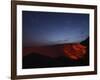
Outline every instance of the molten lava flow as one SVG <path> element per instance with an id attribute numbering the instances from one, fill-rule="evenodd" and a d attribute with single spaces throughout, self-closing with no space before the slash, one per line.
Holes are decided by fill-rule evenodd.
<path id="1" fill-rule="evenodd" d="M 68 44 L 64 45 L 64 54 L 71 59 L 75 60 L 79 60 L 79 59 L 83 58 L 86 53 L 86 46 L 83 45 L 79 43 L 74 43 L 76 44 Z"/>

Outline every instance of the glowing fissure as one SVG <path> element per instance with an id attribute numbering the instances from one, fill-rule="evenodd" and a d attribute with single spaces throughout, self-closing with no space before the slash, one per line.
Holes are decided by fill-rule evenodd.
<path id="1" fill-rule="evenodd" d="M 76 44 L 65 44 L 64 47 L 64 54 L 71 59 L 75 60 L 79 60 L 79 59 L 83 58 L 86 53 L 86 46 L 83 45 L 79 43 L 74 43 Z"/>

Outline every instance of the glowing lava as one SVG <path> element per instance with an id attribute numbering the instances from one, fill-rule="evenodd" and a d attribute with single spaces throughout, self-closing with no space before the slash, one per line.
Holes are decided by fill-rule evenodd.
<path id="1" fill-rule="evenodd" d="M 76 44 L 68 44 L 64 45 L 64 54 L 71 59 L 75 60 L 79 60 L 79 59 L 83 58 L 86 53 L 86 46 L 83 45 L 79 43 L 74 43 Z"/>

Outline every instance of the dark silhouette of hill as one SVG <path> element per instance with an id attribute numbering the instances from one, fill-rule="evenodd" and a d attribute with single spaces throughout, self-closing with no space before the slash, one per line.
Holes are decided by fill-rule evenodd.
<path id="1" fill-rule="evenodd" d="M 89 46 L 89 36 L 87 39 L 81 42 L 81 44 L 88 46 Z"/>
<path id="2" fill-rule="evenodd" d="M 64 56 L 62 56 L 58 58 L 52 58 L 42 55 L 41 55 L 37 53 L 33 53 L 31 54 L 30 54 L 26 56 L 23 57 L 23 66 L 21 67 L 26 68 L 42 68 L 55 67 L 62 67 L 75 66 L 83 66 L 88 65 L 88 61 L 85 59 L 84 59 L 77 61 L 71 60 Z"/>

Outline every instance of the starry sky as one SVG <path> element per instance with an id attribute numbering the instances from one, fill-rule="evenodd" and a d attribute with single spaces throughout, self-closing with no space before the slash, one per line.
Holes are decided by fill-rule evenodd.
<path id="1" fill-rule="evenodd" d="M 89 14 L 70 13 L 51 12 L 47 12 L 31 11 L 22 11 L 22 24 L 23 28 L 22 26 L 23 34 L 22 32 L 23 36 L 23 44 L 24 46 L 41 45 L 49 45 L 58 44 L 69 43 L 73 43 L 80 42 L 88 38 L 89 36 Z"/>

